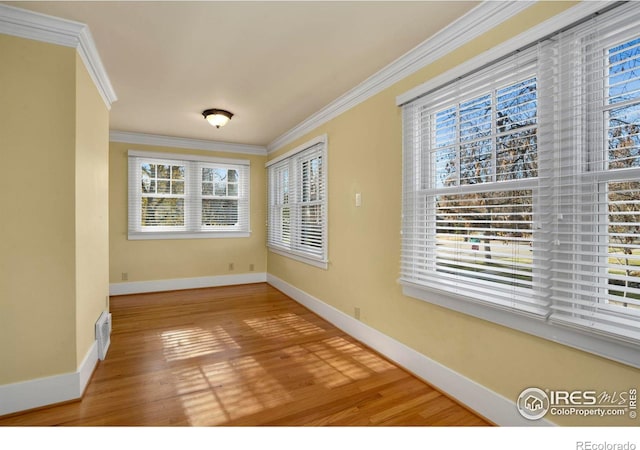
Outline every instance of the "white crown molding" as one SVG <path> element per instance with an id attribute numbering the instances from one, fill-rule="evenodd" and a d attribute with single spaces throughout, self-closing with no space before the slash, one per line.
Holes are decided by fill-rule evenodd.
<path id="1" fill-rule="evenodd" d="M 110 141 L 115 142 L 144 145 L 148 145 L 172 147 L 191 149 L 244 154 L 259 155 L 263 156 L 267 154 L 267 149 L 263 146 L 222 142 L 196 139 L 130 132 L 114 130 L 110 132 Z"/>
<path id="2" fill-rule="evenodd" d="M 533 27 L 509 40 L 490 49 L 470 59 L 446 72 L 427 81 L 398 96 L 395 103 L 399 106 L 405 104 L 449 82 L 480 68 L 489 62 L 497 60 L 540 40 L 551 34 L 587 17 L 601 10 L 611 2 L 593 1 L 585 1 Z"/>
<path id="3" fill-rule="evenodd" d="M 0 4 L 0 33 L 62 46 L 75 48 L 78 52 L 101 96 L 108 110 L 117 97 L 100 58 L 94 41 L 87 25 L 80 23 Z"/>
<path id="4" fill-rule="evenodd" d="M 269 153 L 275 151 L 341 114 L 413 73 L 479 36 L 526 9 L 536 2 L 530 1 L 485 1 L 451 24 L 388 65 L 322 109 L 271 142 L 267 147 Z"/>

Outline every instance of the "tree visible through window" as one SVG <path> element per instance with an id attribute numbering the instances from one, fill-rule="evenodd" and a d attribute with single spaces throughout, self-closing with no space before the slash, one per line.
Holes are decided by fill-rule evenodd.
<path id="1" fill-rule="evenodd" d="M 608 145 L 607 166 L 608 171 L 623 171 L 627 169 L 640 168 L 640 39 L 635 39 L 608 50 L 607 141 Z M 609 225 L 608 223 L 609 247 L 608 261 L 610 286 L 608 300 L 616 305 L 640 307 L 640 181 L 632 180 L 608 181 L 605 188 L 608 193 Z"/>
<path id="2" fill-rule="evenodd" d="M 427 202 L 435 201 L 436 236 L 436 270 L 449 274 L 522 287 L 531 287 L 532 218 L 533 210 L 532 189 L 518 189 L 518 181 L 537 177 L 537 86 L 535 76 L 522 80 L 433 112 L 426 108 L 423 114 L 433 125 L 433 139 L 431 157 L 432 170 L 425 172 L 426 179 L 423 183 L 432 195 L 427 196 Z M 470 186 L 496 183 L 490 190 L 480 189 L 475 193 Z M 466 193 L 457 193 L 459 186 L 465 186 Z"/>
<path id="3" fill-rule="evenodd" d="M 207 237 L 237 237 L 248 235 L 249 227 L 249 161 L 209 158 L 186 155 L 176 155 L 129 151 L 129 238 L 134 239 L 168 238 Z"/>
<path id="4" fill-rule="evenodd" d="M 539 335 L 557 337 L 556 329 L 570 345 L 612 355 L 626 363 L 638 358 L 637 345 L 640 341 L 640 32 L 640 9 L 628 3 L 577 26 L 569 28 L 442 87 L 428 91 L 403 104 L 404 140 L 402 243 L 401 280 L 405 294 Z"/>

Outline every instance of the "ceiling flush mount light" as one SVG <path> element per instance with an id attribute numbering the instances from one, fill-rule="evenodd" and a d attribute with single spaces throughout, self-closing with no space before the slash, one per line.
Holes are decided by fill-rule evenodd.
<path id="1" fill-rule="evenodd" d="M 225 110 L 217 109 L 206 109 L 202 114 L 207 121 L 213 126 L 219 128 L 227 124 L 233 115 L 231 112 Z"/>

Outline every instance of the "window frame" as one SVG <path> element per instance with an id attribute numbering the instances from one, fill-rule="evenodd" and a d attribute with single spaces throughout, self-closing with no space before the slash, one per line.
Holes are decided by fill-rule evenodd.
<path id="1" fill-rule="evenodd" d="M 267 175 L 268 206 L 267 229 L 267 247 L 272 252 L 326 270 L 328 266 L 328 202 L 327 169 L 328 140 L 327 135 L 321 135 L 266 163 Z M 321 158 L 318 183 L 316 200 L 305 199 L 304 165 L 318 158 Z M 310 207 L 319 207 L 321 220 L 319 227 L 304 227 L 303 210 Z M 320 247 L 303 243 L 305 230 L 307 235 L 315 235 Z M 289 210 L 288 236 L 285 235 L 284 211 Z M 283 179 L 286 172 L 286 183 Z M 311 190 L 311 183 L 307 188 Z"/>
<path id="2" fill-rule="evenodd" d="M 197 239 L 216 238 L 241 238 L 250 237 L 250 160 L 201 156 L 197 155 L 128 150 L 128 215 L 127 240 Z M 164 226 L 150 227 L 141 225 L 141 213 L 143 193 L 140 188 L 142 180 L 140 168 L 145 161 L 152 164 L 177 165 L 184 166 L 184 226 Z M 214 168 L 227 170 L 236 170 L 238 175 L 237 195 L 229 198 L 238 202 L 237 211 L 238 218 L 236 224 L 227 226 L 202 225 L 202 201 L 209 199 L 225 199 L 229 196 L 210 196 L 203 194 L 203 179 L 202 171 L 206 168 Z"/>

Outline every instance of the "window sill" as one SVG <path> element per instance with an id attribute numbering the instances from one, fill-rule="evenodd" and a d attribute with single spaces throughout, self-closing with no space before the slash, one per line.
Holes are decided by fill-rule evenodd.
<path id="1" fill-rule="evenodd" d="M 287 257 L 306 264 L 326 270 L 328 269 L 328 261 L 316 259 L 296 253 L 291 251 L 276 247 L 268 246 L 270 251 L 281 256 Z"/>
<path id="2" fill-rule="evenodd" d="M 128 240 L 157 240 L 180 239 L 206 239 L 229 238 L 245 238 L 250 237 L 251 233 L 249 232 L 223 231 L 217 232 L 199 232 L 195 233 L 187 232 L 128 232 Z"/>

